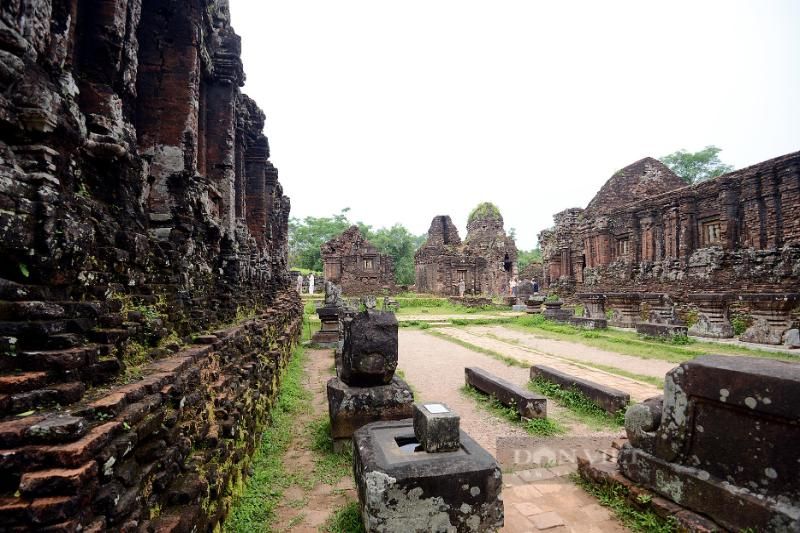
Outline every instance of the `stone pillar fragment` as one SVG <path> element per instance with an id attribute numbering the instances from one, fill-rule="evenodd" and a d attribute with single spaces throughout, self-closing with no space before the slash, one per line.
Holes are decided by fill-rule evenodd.
<path id="1" fill-rule="evenodd" d="M 732 338 L 735 334 L 729 318 L 729 304 L 733 296 L 726 293 L 693 293 L 688 296 L 690 302 L 694 303 L 698 308 L 698 321 L 689 328 L 689 334 L 702 337 L 717 338 Z"/>

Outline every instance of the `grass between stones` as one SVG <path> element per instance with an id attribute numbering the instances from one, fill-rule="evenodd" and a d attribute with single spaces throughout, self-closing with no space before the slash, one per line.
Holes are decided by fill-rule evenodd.
<path id="1" fill-rule="evenodd" d="M 362 521 L 358 502 L 352 501 L 335 510 L 332 515 L 323 527 L 324 531 L 331 533 L 364 533 L 365 531 Z"/>
<path id="2" fill-rule="evenodd" d="M 516 366 L 522 368 L 529 368 L 531 364 L 503 354 L 499 352 L 476 345 L 460 339 L 455 338 L 434 330 L 429 330 L 427 333 L 436 337 L 456 344 L 471 350 L 488 356 L 498 360 L 510 366 Z"/>
<path id="3" fill-rule="evenodd" d="M 540 436 L 551 436 L 566 433 L 566 428 L 557 422 L 549 418 L 541 419 L 522 420 L 515 408 L 505 406 L 497 400 L 494 396 L 486 395 L 469 385 L 465 385 L 460 388 L 460 392 L 476 401 L 480 407 L 488 411 L 498 417 L 506 420 L 522 428 L 530 434 Z"/>
<path id="4" fill-rule="evenodd" d="M 798 361 L 797 357 L 770 351 L 725 344 L 699 341 L 691 337 L 678 341 L 662 340 L 650 337 L 646 338 L 633 332 L 612 329 L 602 330 L 589 330 L 565 324 L 559 324 L 546 319 L 541 315 L 529 315 L 516 318 L 509 324 L 511 328 L 527 332 L 533 330 L 550 338 L 572 341 L 599 348 L 647 359 L 658 359 L 678 363 L 693 359 L 698 356 L 708 354 L 741 355 L 791 361 Z"/>
<path id="5" fill-rule="evenodd" d="M 301 344 L 295 350 L 284 371 L 278 396 L 271 412 L 271 423 L 263 433 L 261 443 L 253 458 L 251 475 L 246 481 L 241 495 L 233 506 L 224 526 L 225 532 L 269 532 L 274 530 L 272 525 L 276 520 L 276 511 L 284 496 L 286 489 L 293 486 L 300 487 L 305 495 L 301 498 L 284 503 L 289 507 L 302 508 L 308 504 L 310 491 L 319 484 L 336 485 L 343 477 L 351 475 L 352 465 L 352 451 L 348 449 L 342 453 L 335 453 L 330 435 L 330 424 L 327 413 L 307 421 L 312 412 L 311 401 L 311 392 L 303 386 L 304 366 L 308 358 Z M 313 453 L 313 468 L 291 471 L 286 467 L 284 459 L 292 444 L 293 440 L 298 434 L 303 436 L 303 441 Z M 303 513 L 292 519 L 296 523 L 303 521 Z"/>
<path id="6" fill-rule="evenodd" d="M 677 523 L 673 518 L 663 519 L 651 511 L 638 509 L 628 501 L 628 491 L 623 486 L 607 484 L 595 484 L 584 479 L 577 474 L 571 474 L 571 480 L 590 494 L 597 498 L 600 504 L 610 509 L 625 526 L 636 532 L 657 533 L 672 533 L 678 531 Z M 641 505 L 646 505 L 647 501 L 641 501 Z"/>
<path id="7" fill-rule="evenodd" d="M 625 410 L 623 409 L 612 415 L 596 405 L 585 394 L 573 389 L 566 389 L 557 384 L 542 378 L 535 378 L 529 382 L 528 389 L 543 395 L 570 411 L 582 422 L 588 426 L 595 428 L 617 428 L 624 425 Z"/>
<path id="8" fill-rule="evenodd" d="M 272 422 L 263 433 L 260 445 L 253 458 L 252 467 L 252 475 L 246 480 L 243 492 L 233 506 L 224 526 L 224 531 L 242 533 L 254 531 L 271 531 L 270 524 L 274 519 L 276 508 L 283 496 L 284 490 L 297 481 L 296 474 L 291 475 L 284 470 L 283 457 L 288 449 L 293 437 L 293 422 L 309 403 L 310 393 L 302 388 L 303 366 L 306 358 L 303 347 L 298 345 L 284 371 L 277 400 L 271 411 Z"/>

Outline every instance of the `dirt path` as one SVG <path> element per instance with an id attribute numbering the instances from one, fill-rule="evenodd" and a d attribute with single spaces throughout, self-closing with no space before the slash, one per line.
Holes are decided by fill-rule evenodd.
<path id="1" fill-rule="evenodd" d="M 321 413 L 327 414 L 326 382 L 332 376 L 333 352 L 328 349 L 310 349 L 306 351 L 303 385 L 311 394 L 309 406 L 294 422 L 294 438 L 283 460 L 285 472 L 298 477 L 298 481 L 286 490 L 282 500 L 276 509 L 276 519 L 272 526 L 274 531 L 290 531 L 304 533 L 317 533 L 332 513 L 344 504 L 357 498 L 354 483 L 351 475 L 344 477 L 333 485 L 320 482 L 313 476 L 316 452 L 311 449 L 312 440 L 309 427 L 319 419 Z"/>
<path id="2" fill-rule="evenodd" d="M 528 369 L 510 366 L 489 356 L 436 337 L 420 330 L 401 329 L 399 340 L 399 367 L 414 390 L 416 401 L 443 401 L 460 415 L 462 429 L 495 456 L 497 437 L 530 437 L 522 429 L 481 409 L 472 399 L 465 396 L 459 390 L 464 383 L 464 366 L 477 366 L 521 386 L 529 379 Z M 505 525 L 502 531 L 508 533 L 524 533 L 543 530 L 554 533 L 565 533 L 571 531 L 622 532 L 627 530 L 590 496 L 570 481 L 568 475 L 575 470 L 575 463 L 564 463 L 556 466 L 535 468 L 504 474 L 504 489 Z M 609 442 L 618 435 L 619 431 L 594 432 L 580 424 L 569 424 L 569 436 L 598 436 Z M 548 411 L 556 417 L 561 409 L 549 402 Z"/>
<path id="3" fill-rule="evenodd" d="M 494 351 L 533 364 L 544 364 L 572 375 L 615 388 L 629 393 L 633 401 L 640 402 L 661 393 L 660 389 L 654 386 L 598 369 L 590 368 L 554 355 L 548 355 L 543 352 L 481 334 L 478 327 L 473 328 L 436 328 L 439 333 L 464 341 L 479 347 Z"/>
<path id="4" fill-rule="evenodd" d="M 523 332 L 502 326 L 470 326 L 469 331 L 478 334 L 485 335 L 489 334 L 515 343 L 543 354 L 552 355 L 574 360 L 611 366 L 633 373 L 653 377 L 663 378 L 666 373 L 677 365 L 670 362 L 651 359 L 645 359 L 629 355 L 621 354 L 573 342 L 547 338 L 536 334 Z"/>

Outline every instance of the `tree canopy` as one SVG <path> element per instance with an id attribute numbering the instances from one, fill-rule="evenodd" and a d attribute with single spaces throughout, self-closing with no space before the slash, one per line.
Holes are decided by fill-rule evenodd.
<path id="1" fill-rule="evenodd" d="M 540 248 L 536 248 L 531 250 L 518 250 L 517 255 L 518 270 L 521 272 L 530 264 L 535 262 L 542 263 L 542 254 Z"/>
<path id="2" fill-rule="evenodd" d="M 476 219 L 498 219 L 502 218 L 499 209 L 492 202 L 482 202 L 471 211 L 468 217 L 468 223 L 472 222 Z"/>
<path id="3" fill-rule="evenodd" d="M 680 150 L 659 159 L 669 168 L 685 181 L 690 184 L 697 183 L 722 175 L 733 170 L 733 166 L 725 164 L 719 159 L 718 154 L 722 151 L 718 147 L 711 145 L 697 152 L 688 152 L 685 150 Z"/>
<path id="4" fill-rule="evenodd" d="M 343 232 L 353 224 L 347 217 L 348 208 L 330 217 L 307 217 L 301 220 L 292 218 L 289 224 L 289 263 L 294 268 L 302 268 L 320 272 L 324 269 L 319 246 Z M 395 267 L 395 277 L 398 284 L 413 284 L 415 280 L 414 257 L 415 250 L 425 241 L 425 236 L 415 236 L 399 223 L 389 228 L 380 228 L 376 230 L 361 222 L 356 222 L 365 238 L 375 246 L 379 251 L 392 257 Z"/>

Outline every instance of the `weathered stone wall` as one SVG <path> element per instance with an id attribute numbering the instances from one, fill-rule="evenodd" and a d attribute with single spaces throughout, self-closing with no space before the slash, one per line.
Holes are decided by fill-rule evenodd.
<path id="1" fill-rule="evenodd" d="M 517 274 L 517 251 L 514 241 L 506 235 L 499 211 L 487 216 L 479 216 L 470 221 L 467 226 L 468 234 L 463 244 L 449 216 L 439 215 L 432 220 L 426 241 L 415 253 L 416 292 L 452 296 L 458 295 L 460 281 L 464 280 L 466 294 L 506 295 L 509 290 L 509 283 Z"/>
<path id="2" fill-rule="evenodd" d="M 226 0 L 117 0 L 113 1 L 25 0 L 4 2 L 0 8 L 0 475 L 0 531 L 63 524 L 55 529 L 69 532 L 91 523 L 98 529 L 133 530 L 159 514 L 172 521 L 170 507 L 188 504 L 180 529 L 217 522 L 224 514 L 229 483 L 240 475 L 275 390 L 276 369 L 284 363 L 299 332 L 300 303 L 289 294 L 286 264 L 289 204 L 270 161 L 262 111 L 239 90 L 244 78 L 238 36 L 232 31 Z M 209 347 L 185 348 L 198 333 L 228 325 Z"/>
<path id="3" fill-rule="evenodd" d="M 321 253 L 324 265 L 324 279 L 340 286 L 344 294 L 351 295 L 364 295 L 368 294 L 393 293 L 397 291 L 395 279 L 393 260 L 389 255 L 379 253 L 375 247 L 364 237 L 357 226 L 354 225 L 340 235 L 332 239 L 321 246 Z"/>
<path id="4" fill-rule="evenodd" d="M 555 228 L 541 232 L 539 238 L 543 250 L 545 285 L 562 292 L 578 291 L 639 291 L 668 293 L 679 298 L 694 290 L 711 291 L 754 292 L 790 290 L 800 282 L 800 153 L 793 153 L 757 164 L 693 186 L 676 187 L 676 181 L 667 172 L 644 168 L 639 162 L 613 176 L 586 210 L 570 209 L 555 215 Z M 632 174 L 655 190 L 652 180 L 660 180 L 665 191 L 645 197 L 637 196 L 631 181 Z M 610 207 L 603 208 L 603 198 L 614 200 Z"/>

